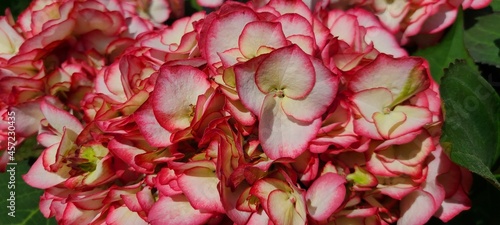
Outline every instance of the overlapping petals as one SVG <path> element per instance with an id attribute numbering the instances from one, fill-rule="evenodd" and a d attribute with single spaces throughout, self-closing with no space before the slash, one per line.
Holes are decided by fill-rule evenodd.
<path id="1" fill-rule="evenodd" d="M 251 2 L 197 1 L 201 5 L 215 10 L 210 13 L 200 12 L 172 21 L 184 13 L 182 1 L 148 0 L 129 0 L 43 1 L 35 1 L 14 21 L 9 15 L 0 19 L 0 112 L 4 121 L 9 110 L 17 114 L 16 130 L 19 140 L 35 137 L 44 150 L 23 179 L 29 185 L 44 190 L 39 207 L 45 217 L 54 217 L 61 224 L 294 224 L 424 224 L 433 216 L 446 222 L 471 206 L 467 195 L 471 181 L 470 173 L 451 162 L 439 146 L 440 128 L 443 120 L 438 85 L 431 79 L 427 62 L 423 58 L 411 57 L 398 45 L 419 32 L 436 33 L 447 27 L 456 5 L 424 4 L 428 7 L 438 7 L 415 19 L 424 2 L 389 1 L 319 2 L 315 12 L 310 11 L 314 2 L 276 0 Z M 448 18 L 440 25 L 431 17 L 443 14 Z M 483 7 L 481 3 L 470 1 L 462 4 L 472 7 Z M 2 128 L 0 147 L 5 148 L 6 135 Z M 352 5 L 361 5 L 373 10 L 358 8 L 346 10 Z M 0 164 L 7 163 L 6 154 L 2 154 Z"/>

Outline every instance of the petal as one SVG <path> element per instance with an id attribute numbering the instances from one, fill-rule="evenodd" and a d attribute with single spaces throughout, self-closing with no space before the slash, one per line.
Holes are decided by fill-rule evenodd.
<path id="1" fill-rule="evenodd" d="M 361 35 L 359 34 L 359 30 L 361 29 L 355 16 L 347 14 L 345 14 L 333 20 L 336 21 L 331 25 L 330 29 L 330 33 L 337 37 L 341 40 L 346 42 L 347 43 L 351 46 L 359 46 L 359 39 Z"/>
<path id="2" fill-rule="evenodd" d="M 463 211 L 466 210 L 470 209 L 471 205 L 471 202 L 467 194 L 462 190 L 464 189 L 459 188 L 455 194 L 449 198 L 445 199 L 441 205 L 439 209 L 434 215 L 446 223 L 447 222 Z"/>
<path id="3" fill-rule="evenodd" d="M 405 114 L 401 112 L 393 111 L 386 114 L 386 113 L 377 112 L 373 114 L 373 119 L 378 131 L 382 137 L 386 138 L 384 139 L 389 139 L 392 134 L 396 128 L 405 122 L 407 118 Z"/>
<path id="4" fill-rule="evenodd" d="M 148 223 L 141 218 L 138 214 L 138 213 L 130 211 L 131 210 L 124 206 L 115 209 L 110 212 L 106 218 L 106 224 L 113 225 L 147 225 Z"/>
<path id="5" fill-rule="evenodd" d="M 241 52 L 245 57 L 249 59 L 258 56 L 258 51 L 261 46 L 270 47 L 275 49 L 280 48 L 286 45 L 287 41 L 283 33 L 282 29 L 281 24 L 277 23 L 258 21 L 248 23 L 243 30 L 239 38 L 239 47 Z"/>
<path id="6" fill-rule="evenodd" d="M 153 111 L 160 125 L 171 132 L 189 127 L 192 119 L 193 109 L 197 102 L 198 96 L 204 94 L 210 86 L 210 83 L 207 79 L 207 75 L 201 71 L 191 66 L 162 66 L 160 69 L 160 73 L 154 90 L 152 94 L 152 98 Z"/>
<path id="7" fill-rule="evenodd" d="M 400 103 L 417 93 L 425 89 L 429 86 L 429 80 L 425 63 L 422 58 L 411 57 L 395 59 L 384 54 L 379 54 L 375 60 L 358 71 L 349 84 L 349 88 L 354 91 L 357 92 L 368 89 L 380 87 L 386 88 L 392 93 L 394 100 L 393 105 Z"/>
<path id="8" fill-rule="evenodd" d="M 86 210 L 78 208 L 73 202 L 69 202 L 66 206 L 63 213 L 62 214 L 61 223 L 66 224 L 90 224 L 94 218 L 98 215 L 100 211 L 98 210 Z"/>
<path id="9" fill-rule="evenodd" d="M 288 115 L 298 120 L 306 122 L 310 122 L 319 117 L 324 113 L 335 98 L 338 87 L 338 78 L 331 73 L 320 61 L 312 60 L 316 76 L 314 87 L 308 95 L 303 99 L 299 99 L 297 100 L 289 98 L 284 98 L 281 105 L 284 112 Z"/>
<path id="10" fill-rule="evenodd" d="M 374 122 L 372 117 L 375 112 L 383 112 L 384 108 L 390 105 L 393 100 L 391 92 L 385 88 L 373 88 L 369 89 L 363 90 L 355 94 L 351 98 L 352 102 L 354 102 L 359 111 L 364 118 L 370 122 Z"/>
<path id="11" fill-rule="evenodd" d="M 219 180 L 214 172 L 210 168 L 202 167 L 196 167 L 185 171 L 178 178 L 178 182 L 179 186 L 184 193 L 191 204 L 195 209 L 206 211 L 224 213 L 225 211 L 222 205 L 221 199 L 217 187 Z"/>
<path id="12" fill-rule="evenodd" d="M 64 128 L 69 129 L 78 134 L 83 130 L 83 127 L 79 121 L 72 115 L 65 111 L 54 106 L 47 101 L 42 101 L 40 106 L 42 112 L 50 125 L 55 129 L 62 135 Z"/>
<path id="13" fill-rule="evenodd" d="M 151 146 L 156 147 L 166 147 L 172 144 L 170 140 L 171 133 L 160 125 L 154 114 L 153 108 L 151 104 L 151 97 L 146 102 L 141 105 L 133 115 L 136 122 L 140 131 L 144 138 Z"/>
<path id="14" fill-rule="evenodd" d="M 135 171 L 141 173 L 147 173 L 146 169 L 137 165 L 135 161 L 136 156 L 139 155 L 146 153 L 146 151 L 135 147 L 131 144 L 126 144 L 121 142 L 116 139 L 112 139 L 108 144 L 108 148 L 114 155 L 115 156 L 120 159 L 124 162 L 129 166 L 131 171 Z"/>
<path id="15" fill-rule="evenodd" d="M 43 49 L 44 47 L 56 42 L 63 40 L 70 36 L 73 31 L 76 24 L 75 20 L 70 19 L 62 22 L 56 25 L 51 26 L 44 30 L 40 33 L 26 40 L 20 47 L 19 52 L 22 53 L 27 53 L 32 51 L 35 49 Z"/>
<path id="16" fill-rule="evenodd" d="M 242 211 L 237 209 L 237 202 L 240 195 L 246 190 L 247 186 L 243 185 L 239 185 L 236 189 L 233 190 L 229 187 L 224 184 L 224 180 L 221 180 L 221 198 L 224 208 L 226 212 L 225 213 L 231 220 L 237 224 L 245 224 L 246 221 L 248 221 L 251 214 L 250 212 Z"/>
<path id="17" fill-rule="evenodd" d="M 267 203 L 269 211 L 268 210 L 269 217 L 275 224 L 286 225 L 297 225 L 306 224 L 305 219 L 300 216 L 295 209 L 295 201 L 297 201 L 294 196 L 281 190 L 273 190 L 269 195 Z"/>
<path id="18" fill-rule="evenodd" d="M 378 140 L 382 140 L 384 139 L 379 133 L 376 128 L 376 126 L 363 118 L 360 118 L 353 121 L 354 128 L 354 132 L 359 135 L 361 136 L 365 136 L 368 138 Z"/>
<path id="19" fill-rule="evenodd" d="M 314 85 L 316 77 L 313 65 L 308 55 L 295 45 L 279 49 L 272 52 L 268 56 L 259 66 L 255 76 L 255 82 L 260 90 L 266 94 L 273 91 L 278 91 L 282 90 L 285 96 L 294 99 L 299 99 L 303 98 L 310 93 Z"/>
<path id="20" fill-rule="evenodd" d="M 426 108 L 417 107 L 413 106 L 408 106 L 396 106 L 392 112 L 403 112 L 406 116 L 406 121 L 397 127 L 389 134 L 389 138 L 395 138 L 420 129 L 425 125 L 432 121 L 432 113 Z"/>
<path id="21" fill-rule="evenodd" d="M 368 44 L 373 43 L 375 49 L 382 53 L 388 54 L 393 56 L 397 58 L 406 56 L 409 54 L 402 48 L 401 48 L 399 44 L 395 38 L 393 34 L 392 34 L 382 27 L 369 27 L 364 38 Z"/>
<path id="22" fill-rule="evenodd" d="M 275 21 L 281 23 L 283 30 L 284 34 L 287 38 L 290 41 L 294 44 L 298 45 L 302 50 L 308 54 L 313 54 L 314 48 L 315 43 L 313 38 L 310 38 L 315 36 L 311 23 L 305 18 L 299 14 L 287 13 L 277 18 Z M 301 1 L 296 3 L 301 4 Z"/>
<path id="23" fill-rule="evenodd" d="M 383 159 L 395 159 L 408 166 L 415 166 L 424 162 L 427 157 L 435 148 L 434 144 L 431 137 L 425 132 L 415 137 L 413 141 L 405 144 L 399 145 L 393 145 L 384 150 L 378 151 L 377 154 Z"/>
<path id="24" fill-rule="evenodd" d="M 229 111 L 232 116 L 240 123 L 245 126 L 252 126 L 256 121 L 256 116 L 250 112 L 247 108 L 245 108 L 241 102 L 242 101 L 235 101 L 231 100 L 227 97 L 226 100 L 225 109 Z"/>
<path id="25" fill-rule="evenodd" d="M 42 164 L 43 159 L 42 157 L 38 157 L 36 161 L 31 167 L 27 174 L 23 175 L 22 177 L 25 182 L 31 186 L 37 188 L 42 189 L 46 189 L 52 187 L 65 181 L 67 179 L 63 177 L 62 178 L 59 174 L 48 172 L 43 166 L 43 162 Z"/>
<path id="26" fill-rule="evenodd" d="M 162 196 L 152 207 L 148 216 L 148 221 L 153 225 L 167 225 L 190 224 L 205 224 L 213 214 L 204 212 L 197 210 L 192 207 L 187 199 L 184 195 L 176 195 L 174 196 Z"/>
<path id="27" fill-rule="evenodd" d="M 400 204 L 401 216 L 397 223 L 399 225 L 416 225 L 425 224 L 435 212 L 434 206 L 434 199 L 431 194 L 421 190 L 416 190 L 403 198 Z"/>
<path id="28" fill-rule="evenodd" d="M 208 29 L 206 36 L 207 37 L 206 48 L 201 48 L 204 54 L 207 59 L 209 65 L 213 64 L 220 61 L 220 59 L 217 54 L 233 48 L 237 48 L 238 46 L 239 35 L 241 34 L 246 24 L 253 21 L 257 20 L 257 15 L 253 11 L 248 8 L 239 6 L 240 10 L 224 15 L 219 18 L 216 18 Z"/>
<path id="29" fill-rule="evenodd" d="M 314 219 L 318 221 L 322 221 L 327 219 L 332 213 L 336 211 L 339 206 L 343 203 L 345 197 L 346 191 L 344 184 L 346 182 L 345 178 L 337 174 L 333 173 L 326 173 L 315 180 L 312 184 L 307 191 L 306 196 L 307 207 L 309 215 Z"/>
<path id="30" fill-rule="evenodd" d="M 282 100 L 271 95 L 268 95 L 264 101 L 259 122 L 259 138 L 262 147 L 267 156 L 271 159 L 276 159 L 284 157 L 296 158 L 306 150 L 311 140 L 316 137 L 316 135 L 321 125 L 321 117 L 309 123 L 298 121 L 286 115 L 283 111 L 280 106 Z"/>
<path id="31" fill-rule="evenodd" d="M 243 64 L 238 65 L 234 67 L 234 70 L 236 78 L 236 85 L 239 97 L 243 105 L 251 112 L 255 115 L 260 115 L 261 108 L 264 101 L 265 95 L 264 93 L 260 91 L 256 84 L 255 79 L 255 73 L 259 65 L 267 56 L 262 56 L 253 59 Z"/>
<path id="32" fill-rule="evenodd" d="M 281 180 L 274 178 L 264 178 L 259 180 L 253 184 L 250 190 L 250 194 L 257 197 L 261 203 L 262 206 L 266 212 L 269 212 L 269 208 L 267 203 L 270 193 L 276 190 L 281 190 L 287 192 L 291 192 L 292 190 L 288 183 L 285 182 Z"/>

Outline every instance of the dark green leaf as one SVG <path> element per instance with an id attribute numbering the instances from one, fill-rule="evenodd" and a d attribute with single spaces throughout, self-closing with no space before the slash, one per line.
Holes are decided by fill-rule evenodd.
<path id="1" fill-rule="evenodd" d="M 189 1 L 191 6 L 191 7 L 197 11 L 201 11 L 204 9 L 198 4 L 197 0 L 191 0 Z"/>
<path id="2" fill-rule="evenodd" d="M 24 0 L 10 1 L 2 0 L 4 1 L 0 1 L 0 15 L 4 15 L 5 9 L 10 8 L 11 11 L 14 17 L 17 18 L 17 17 L 23 10 L 27 8 L 31 1 L 32 0 Z"/>
<path id="3" fill-rule="evenodd" d="M 36 136 L 31 136 L 23 141 L 20 146 L 19 145 L 16 149 L 15 158 L 17 161 L 21 161 L 26 160 L 30 158 L 36 158 L 40 155 L 43 150 L 43 149 L 38 143 L 36 139 Z"/>
<path id="4" fill-rule="evenodd" d="M 449 64 L 453 62 L 457 59 L 463 59 L 467 61 L 471 66 L 475 65 L 473 60 L 468 53 L 464 43 L 463 32 L 463 13 L 461 9 L 457 15 L 457 19 L 454 24 L 439 43 L 440 44 L 416 51 L 413 55 L 423 57 L 427 59 L 430 65 L 431 75 L 438 83 L 444 74 L 444 68 L 448 68 Z"/>
<path id="5" fill-rule="evenodd" d="M 492 11 L 499 12 L 500 12 L 500 0 L 494 0 L 490 3 L 490 7 L 494 10 Z"/>
<path id="6" fill-rule="evenodd" d="M 471 27 L 466 30 L 464 36 L 465 40 L 465 44 L 470 53 L 476 62 L 484 63 L 498 67 L 500 67 L 500 31 L 498 21 L 500 21 L 500 11 L 480 16 L 474 18 L 475 22 Z"/>
<path id="7" fill-rule="evenodd" d="M 2 186 L 0 189 L 1 196 L 0 203 L 0 207 L 2 208 L 0 216 L 0 224 L 7 225 L 39 225 L 44 224 L 48 225 L 57 224 L 54 218 L 47 219 L 40 213 L 38 203 L 43 192 L 42 190 L 33 188 L 27 185 L 22 178 L 21 175 L 26 174 L 29 169 L 28 161 L 23 161 L 21 162 L 17 162 L 17 165 L 8 165 L 7 170 L 14 168 L 13 177 L 11 177 L 11 172 L 0 173 L 0 183 Z M 11 197 L 10 192 L 15 191 L 15 201 L 11 201 L 15 203 L 15 217 L 8 216 L 10 209 L 6 208 L 12 203 L 8 199 Z M 9 183 L 14 177 L 15 187 L 13 185 L 9 190 Z"/>
<path id="8" fill-rule="evenodd" d="M 445 122 L 443 128 L 443 134 L 441 141 L 454 162 L 467 168 L 473 172 L 478 174 L 492 182 L 500 189 L 500 184 L 495 178 L 490 170 L 494 165 L 500 154 L 499 138 L 500 134 L 500 98 L 488 82 L 481 77 L 476 69 L 471 67 L 464 62 L 460 61 L 453 64 L 448 68 L 441 81 L 440 90 L 444 105 L 445 113 Z"/>

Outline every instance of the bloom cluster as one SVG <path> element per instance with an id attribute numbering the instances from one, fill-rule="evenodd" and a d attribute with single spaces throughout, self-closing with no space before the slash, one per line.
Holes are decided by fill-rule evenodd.
<path id="1" fill-rule="evenodd" d="M 491 2 L 491 0 L 316 0 L 311 0 L 311 7 L 315 7 L 318 12 L 324 9 L 334 9 L 338 8 L 345 9 L 356 7 L 362 7 L 374 13 L 380 20 L 384 27 L 396 36 L 400 43 L 404 45 L 410 42 L 415 42 L 421 45 L 431 45 L 438 41 L 445 29 L 453 24 L 457 16 L 459 8 L 466 9 L 470 8 L 475 9 L 486 8 Z"/>
<path id="2" fill-rule="evenodd" d="M 37 142 L 46 147 L 23 179 L 30 185 L 44 190 L 39 206 L 45 217 L 55 217 L 60 224 L 372 224 L 425 224 L 433 215 L 446 222 L 471 206 L 467 194 L 471 184 L 471 174 L 451 162 L 439 144 L 442 116 L 438 85 L 431 79 L 427 62 L 423 58 L 409 57 L 392 33 L 369 11 L 359 8 L 346 10 L 336 9 L 315 13 L 302 1 L 272 0 L 268 2 L 225 2 L 214 12 L 207 14 L 201 12 L 176 20 L 169 26 L 162 24 L 181 7 L 177 1 L 147 0 L 110 1 L 100 0 L 72 1 L 39 1 L 32 3 L 16 22 L 9 16 L 0 18 L 0 28 L 2 37 L 0 63 L 1 111 L 14 110 L 19 118 L 16 124 L 20 137 L 37 136 Z"/>

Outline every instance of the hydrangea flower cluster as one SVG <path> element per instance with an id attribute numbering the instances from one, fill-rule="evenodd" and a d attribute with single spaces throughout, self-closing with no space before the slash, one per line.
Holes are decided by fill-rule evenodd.
<path id="1" fill-rule="evenodd" d="M 456 18 L 459 8 L 466 9 L 470 8 L 475 9 L 479 9 L 487 7 L 491 2 L 491 0 L 311 0 L 309 4 L 319 12 L 325 9 L 344 9 L 361 7 L 370 11 L 378 17 L 385 28 L 395 35 L 399 42 L 404 45 L 413 42 L 422 45 L 431 45 L 438 41 L 445 29 L 453 24 Z"/>
<path id="2" fill-rule="evenodd" d="M 443 118 L 438 87 L 430 76 L 427 62 L 421 58 L 408 56 L 393 33 L 369 11 L 359 8 L 344 10 L 338 8 L 314 14 L 303 1 L 226 2 L 210 14 L 200 12 L 178 19 L 169 27 L 162 23 L 183 6 L 177 1 L 147 0 L 38 1 L 33 2 L 15 23 L 11 16 L 0 18 L 1 42 L 0 66 L 1 114 L 13 109 L 18 116 L 16 131 L 21 139 L 37 134 L 37 141 L 46 148 L 23 179 L 30 185 L 44 190 L 39 206 L 45 217 L 55 217 L 60 224 L 374 224 L 425 224 L 433 215 L 446 222 L 471 205 L 467 194 L 471 184 L 471 173 L 451 162 L 440 147 L 439 140 Z M 5 166 L 7 153 L 1 159 Z"/>

